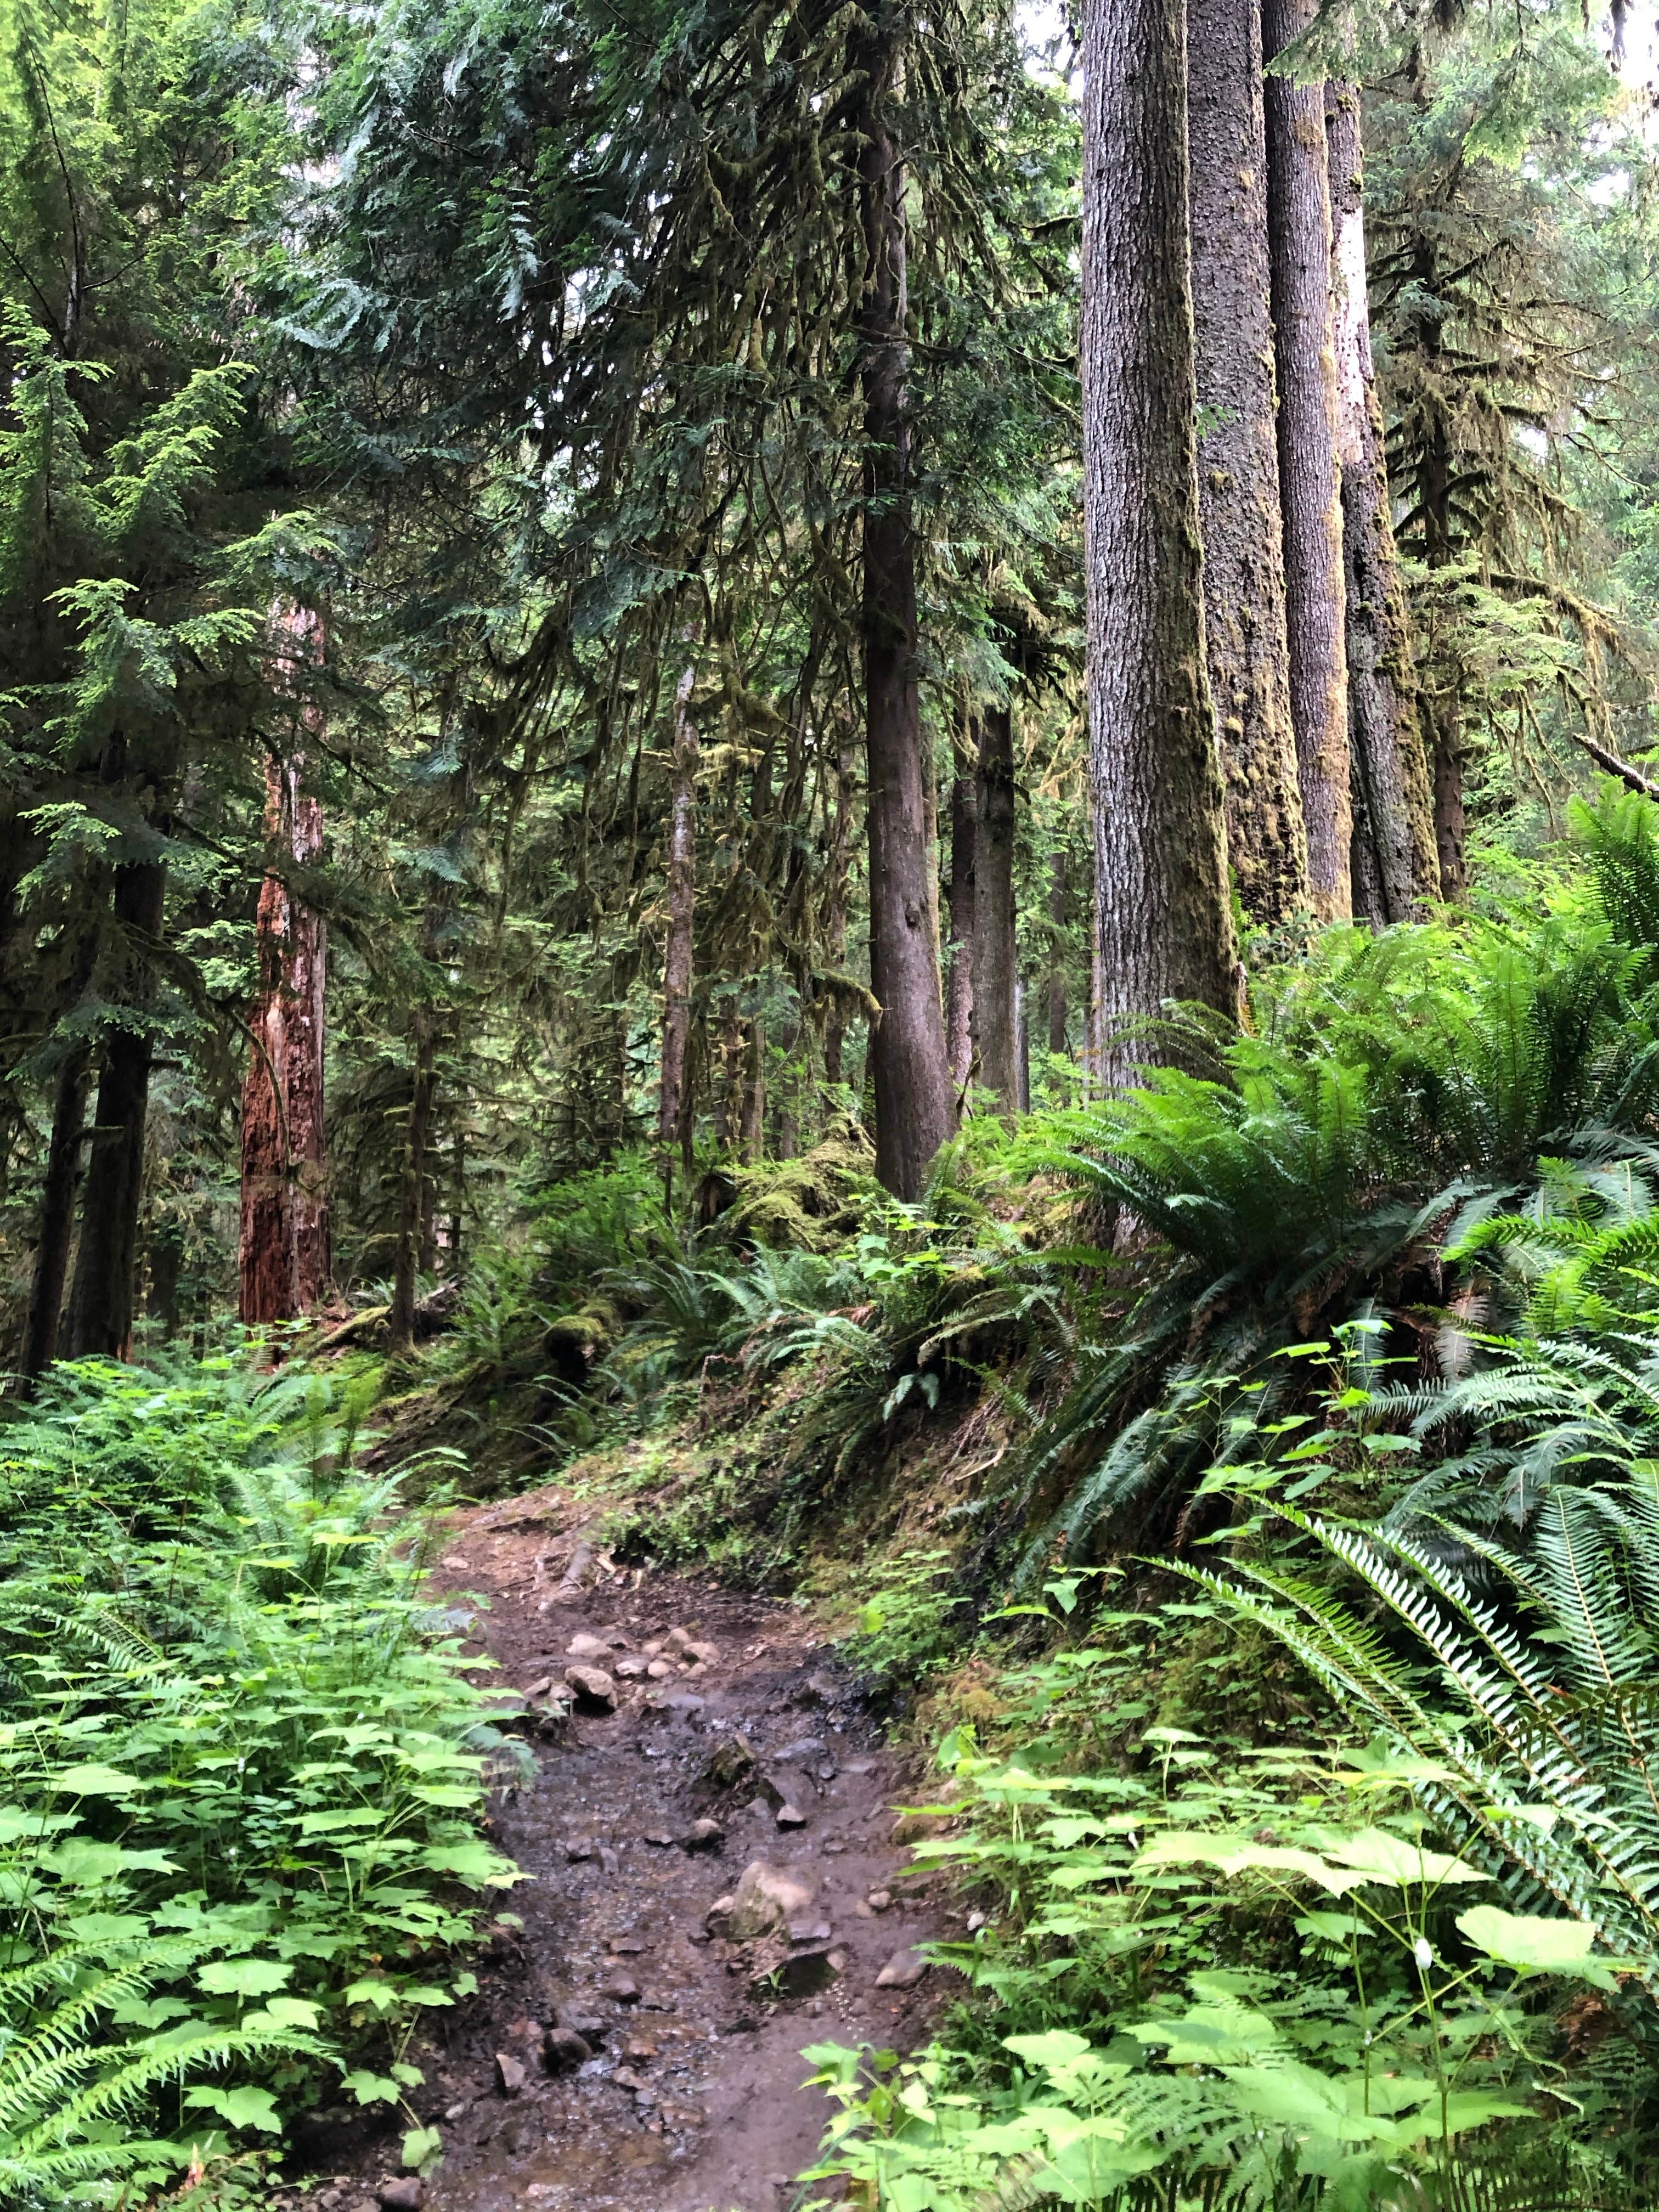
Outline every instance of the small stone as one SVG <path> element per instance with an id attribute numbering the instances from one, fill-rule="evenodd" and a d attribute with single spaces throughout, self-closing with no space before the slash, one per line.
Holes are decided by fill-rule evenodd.
<path id="1" fill-rule="evenodd" d="M 800 1881 L 759 1859 L 746 1867 L 732 1899 L 725 1902 L 731 1937 L 737 1942 L 746 1942 L 780 1929 L 806 1912 L 812 1901 L 811 1892 Z"/>
<path id="2" fill-rule="evenodd" d="M 688 1642 L 683 1648 L 689 1659 L 706 1666 L 716 1666 L 720 1657 L 720 1646 L 706 1642 Z"/>
<path id="3" fill-rule="evenodd" d="M 631 2005 L 639 2002 L 640 1992 L 637 1984 L 627 1974 L 619 1974 L 611 1978 L 602 1986 L 600 1994 L 617 2004 Z"/>
<path id="4" fill-rule="evenodd" d="M 648 1678 L 659 1681 L 672 1678 L 678 1671 L 672 1663 L 665 1659 L 657 1658 L 650 1662 L 645 1671 Z"/>
<path id="5" fill-rule="evenodd" d="M 792 1702 L 798 1706 L 825 1705 L 833 1703 L 838 1695 L 838 1687 L 834 1679 L 821 1672 L 816 1672 L 797 1686 L 792 1694 Z"/>
<path id="6" fill-rule="evenodd" d="M 780 1765 L 802 1762 L 822 1758 L 827 1751 L 827 1745 L 823 1739 L 809 1736 L 795 1741 L 774 1755 L 774 1763 Z"/>
<path id="7" fill-rule="evenodd" d="M 966 1923 L 967 1930 L 970 1935 L 976 1934 L 988 1924 L 988 1916 L 978 1911 L 969 1915 Z"/>
<path id="8" fill-rule="evenodd" d="M 524 1689 L 522 1694 L 526 1699 L 535 1699 L 547 1697 L 554 1687 L 553 1679 L 550 1674 L 539 1678 Z"/>
<path id="9" fill-rule="evenodd" d="M 599 2016 L 572 2011 L 562 2025 L 594 2049 L 603 2043 L 608 2032 L 608 2023 Z"/>
<path id="10" fill-rule="evenodd" d="M 939 1835 L 948 1826 L 951 1816 L 947 1813 L 933 1812 L 918 1808 L 901 1814 L 891 1829 L 889 1841 L 896 1847 Z"/>
<path id="11" fill-rule="evenodd" d="M 447 2123 L 454 2124 L 465 2118 L 471 2110 L 471 2100 L 463 2099 L 446 2109 L 444 2118 Z"/>
<path id="12" fill-rule="evenodd" d="M 684 1721 L 695 1721 L 705 1710 L 705 1699 L 690 1691 L 678 1690 L 661 1697 L 659 1706 L 661 1711 Z"/>
<path id="13" fill-rule="evenodd" d="M 606 1939 L 606 1950 L 613 1955 L 626 1956 L 641 1956 L 649 1947 L 642 1940 L 629 1936 L 614 1936 Z"/>
<path id="14" fill-rule="evenodd" d="M 664 1646 L 659 1639 L 645 1642 L 641 1647 L 641 1654 L 647 1660 L 653 1660 L 660 1656 Z"/>
<path id="15" fill-rule="evenodd" d="M 505 2097 L 515 2097 L 522 2091 L 526 2077 L 526 2068 L 521 2061 L 507 2053 L 499 2051 L 495 2054 L 495 2069 L 497 2089 Z"/>
<path id="16" fill-rule="evenodd" d="M 827 1838 L 822 1842 L 819 1848 L 822 1855 L 829 1856 L 838 1856 L 846 1854 L 848 1846 L 844 1840 L 837 1838 Z"/>
<path id="17" fill-rule="evenodd" d="M 693 1641 L 690 1632 L 682 1627 L 678 1626 L 669 1632 L 663 1641 L 663 1649 L 668 1653 L 676 1653 L 683 1650 Z"/>
<path id="18" fill-rule="evenodd" d="M 877 1988 L 907 1990 L 917 1985 L 927 1972 L 927 1961 L 911 1948 L 894 1954 L 878 1975 L 876 1984 Z"/>
<path id="19" fill-rule="evenodd" d="M 680 1839 L 682 1848 L 690 1853 L 718 1852 L 723 1850 L 725 1840 L 724 1831 L 718 1821 L 706 1817 L 696 1820 Z"/>
<path id="20" fill-rule="evenodd" d="M 779 1829 L 793 1829 L 805 1826 L 808 1816 L 787 1799 L 776 1809 L 775 1824 Z"/>
<path id="21" fill-rule="evenodd" d="M 672 1848 L 677 1840 L 672 1833 L 665 1832 L 650 1832 L 642 1835 L 641 1840 L 649 1846 L 659 1848 Z"/>
<path id="22" fill-rule="evenodd" d="M 875 1916 L 873 1909 L 867 1900 L 860 1899 L 854 1903 L 854 1910 L 855 1917 L 866 1919 L 872 1919 Z"/>
<path id="23" fill-rule="evenodd" d="M 658 2046 L 647 2039 L 638 2035 L 630 2037 L 624 2044 L 623 2053 L 624 2058 L 631 2062 L 644 2063 L 655 2058 L 658 2054 Z"/>
<path id="24" fill-rule="evenodd" d="M 720 1741 L 711 1754 L 703 1770 L 702 1779 L 714 1788 L 724 1790 L 734 1788 L 755 1769 L 757 1762 L 753 1747 L 740 1733 Z"/>
<path id="25" fill-rule="evenodd" d="M 890 1907 L 892 1901 L 891 1893 L 884 1888 L 877 1888 L 867 1893 L 867 1903 L 873 1911 L 878 1913 L 884 1912 Z"/>
<path id="26" fill-rule="evenodd" d="M 638 2092 L 647 2090 L 647 2085 L 642 2078 L 625 2066 L 617 2068 L 611 2077 L 617 2085 L 630 2091 Z"/>
<path id="27" fill-rule="evenodd" d="M 614 1712 L 617 1704 L 617 1686 L 611 1675 L 599 1667 L 572 1666 L 565 1670 L 565 1681 L 575 1693 L 578 1705 L 590 1711 Z"/>
<path id="28" fill-rule="evenodd" d="M 615 1877 L 619 1872 L 619 1861 L 617 1852 L 610 1846 L 599 1845 L 597 1856 L 602 1871 L 607 1877 Z"/>
<path id="29" fill-rule="evenodd" d="M 618 1680 L 631 1680 L 645 1678 L 649 1671 L 648 1663 L 644 1658 L 634 1654 L 623 1654 L 614 1661 L 611 1671 Z"/>
<path id="30" fill-rule="evenodd" d="M 567 1657 L 579 1661 L 605 1661 L 609 1659 L 611 1648 L 607 1641 L 585 1632 L 574 1636 L 567 1647 Z"/>
<path id="31" fill-rule="evenodd" d="M 811 1921 L 805 1919 L 793 1919 L 788 1924 L 788 1936 L 792 1944 L 799 1945 L 826 1944 L 830 1941 L 832 1932 L 831 1924 L 827 1921 Z"/>
<path id="32" fill-rule="evenodd" d="M 424 2184 L 417 2176 L 404 2176 L 381 2183 L 375 2191 L 376 2200 L 382 2212 L 419 2212 L 425 2201 Z"/>
<path id="33" fill-rule="evenodd" d="M 547 2030 L 543 2039 L 543 2057 L 545 2069 L 550 2075 L 571 2071 L 592 2057 L 592 2047 L 586 2038 L 569 2027 L 553 2027 Z"/>

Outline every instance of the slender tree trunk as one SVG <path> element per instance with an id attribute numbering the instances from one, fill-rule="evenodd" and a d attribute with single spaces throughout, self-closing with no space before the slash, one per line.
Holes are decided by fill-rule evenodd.
<path id="1" fill-rule="evenodd" d="M 1352 834 L 1345 635 L 1342 517 L 1336 450 L 1336 386 L 1331 323 L 1330 213 L 1322 87 L 1271 76 L 1265 85 L 1272 280 L 1279 399 L 1279 433 L 1291 696 L 1315 911 L 1322 921 L 1346 919 L 1351 912 L 1350 853 Z M 1270 59 L 1309 27 L 1317 11 L 1317 0 L 1263 0 L 1263 42 Z"/>
<path id="2" fill-rule="evenodd" d="M 1188 0 L 1192 276 L 1198 402 L 1213 418 L 1201 438 L 1199 463 L 1207 657 L 1224 788 L 1229 857 L 1244 911 L 1256 922 L 1275 923 L 1310 905 L 1308 849 L 1291 704 L 1268 237 L 1260 0 Z"/>
<path id="3" fill-rule="evenodd" d="M 765 1068 L 765 1030 L 763 1018 L 757 1013 L 749 1023 L 744 1062 L 740 1123 L 740 1146 L 744 1158 L 753 1164 L 764 1158 L 764 1127 L 766 1097 Z"/>
<path id="4" fill-rule="evenodd" d="M 1024 978 L 1017 975 L 1014 987 L 1014 1022 L 1015 1103 L 1017 1111 L 1024 1115 L 1030 1111 L 1030 993 Z"/>
<path id="5" fill-rule="evenodd" d="M 22 1374 L 32 1381 L 49 1368 L 56 1356 L 60 1315 L 73 1237 L 76 1194 L 79 1185 L 89 1054 L 83 1043 L 72 1045 L 58 1069 L 21 1363 Z"/>
<path id="6" fill-rule="evenodd" d="M 253 1327 L 295 1317 L 313 1308 L 325 1294 L 331 1268 L 323 1091 L 326 967 L 325 925 L 273 868 L 263 881 L 256 926 L 260 990 L 250 1014 L 250 1054 L 242 1100 L 240 1261 L 240 1318 Z M 267 787 L 267 830 L 284 860 L 306 866 L 320 857 L 323 832 L 320 803 L 300 793 L 301 761 L 271 761 Z"/>
<path id="7" fill-rule="evenodd" d="M 973 1028 L 981 1085 L 994 1093 L 1004 1115 L 1012 1115 L 1019 1104 L 1015 1029 L 1016 919 L 1013 873 L 1016 805 L 1012 710 L 1004 705 L 983 708 L 979 719 L 975 838 Z"/>
<path id="8" fill-rule="evenodd" d="M 113 908 L 123 977 L 123 1022 L 106 1030 L 89 1158 L 83 1188 L 80 1234 L 64 1333 L 67 1357 L 128 1358 L 131 1343 L 146 1119 L 153 1051 L 147 1016 L 155 975 L 152 947 L 162 927 L 166 884 L 165 863 L 145 860 L 126 863 L 116 870 Z"/>
<path id="9" fill-rule="evenodd" d="M 959 1094 L 969 1080 L 973 1061 L 974 952 L 977 807 L 977 779 L 969 763 L 959 758 L 951 789 L 951 871 L 949 891 L 950 957 L 946 1021 L 947 1047 L 951 1079 Z"/>
<path id="10" fill-rule="evenodd" d="M 1460 900 L 1467 888 L 1462 706 L 1458 672 L 1440 667 L 1420 691 L 1420 705 L 1432 776 L 1435 832 L 1443 897 L 1449 901 Z M 1456 554 L 1452 510 L 1453 464 L 1444 416 L 1431 402 L 1422 459 L 1415 488 L 1421 519 L 1425 565 L 1432 571 L 1449 565 Z M 1439 317 L 1426 310 L 1419 319 L 1416 338 L 1423 383 L 1430 392 L 1455 374 L 1455 365 L 1444 359 Z M 1434 301 L 1439 290 L 1437 242 L 1425 231 L 1416 240 L 1413 259 L 1413 279 L 1424 301 Z M 1425 658 L 1431 667 L 1437 658 L 1431 649 Z"/>
<path id="11" fill-rule="evenodd" d="M 846 959 L 847 889 L 852 855 L 852 807 L 854 757 L 850 746 L 842 744 L 836 752 L 835 800 L 830 830 L 824 932 L 828 957 L 831 964 L 840 970 Z M 827 1085 L 837 1085 L 842 1082 L 846 1019 L 844 998 L 838 991 L 832 999 L 824 1033 L 824 1077 Z"/>
<path id="12" fill-rule="evenodd" d="M 1194 427 L 1196 405 L 1188 250 L 1186 56 L 1181 0 L 1097 0 L 1085 16 L 1082 363 L 1091 799 L 1094 827 L 1103 1080 L 1123 1083 L 1139 1061 L 1170 1056 L 1170 1042 L 1133 1030 L 1173 998 L 1235 1012 L 1237 987 L 1220 776 L 1205 666 Z"/>
<path id="13" fill-rule="evenodd" d="M 675 691 L 670 836 L 667 872 L 668 929 L 664 971 L 665 1005 L 658 1135 L 665 1154 L 678 1140 L 690 1032 L 696 882 L 695 860 L 696 775 L 698 761 L 698 736 L 689 708 L 696 668 L 688 661 Z"/>
<path id="14" fill-rule="evenodd" d="M 1352 84 L 1328 85 L 1326 111 L 1334 233 L 1334 312 L 1344 535 L 1346 625 L 1354 810 L 1353 878 L 1356 910 L 1379 924 L 1398 922 L 1440 894 L 1431 784 L 1420 726 L 1409 611 L 1396 557 L 1370 332 L 1363 197 L 1363 154 L 1358 93 Z"/>
<path id="15" fill-rule="evenodd" d="M 1060 850 L 1051 855 L 1048 909 L 1054 939 L 1048 985 L 1048 1043 L 1050 1053 L 1064 1056 L 1068 1051 L 1068 1010 L 1066 971 L 1060 947 L 1066 921 L 1067 900 L 1067 870 L 1066 852 Z"/>
<path id="16" fill-rule="evenodd" d="M 436 1024 L 429 1010 L 422 1006 L 415 1012 L 416 1049 L 410 1108 L 405 1135 L 400 1189 L 399 1222 L 395 1256 L 392 1294 L 387 1324 L 390 1351 L 394 1357 L 407 1352 L 413 1342 L 417 1280 L 426 1213 L 427 1157 L 436 1080 Z"/>
<path id="17" fill-rule="evenodd" d="M 878 27 L 864 46 L 860 168 L 866 258 L 857 331 L 866 443 L 861 620 L 866 696 L 872 989 L 882 1009 L 871 1040 L 878 1176 L 890 1190 L 907 1200 L 920 1195 L 929 1163 L 952 1130 L 954 1114 L 939 989 L 918 682 L 915 554 L 910 517 L 906 341 L 908 311 L 903 169 L 889 117 L 897 58 L 893 33 Z"/>

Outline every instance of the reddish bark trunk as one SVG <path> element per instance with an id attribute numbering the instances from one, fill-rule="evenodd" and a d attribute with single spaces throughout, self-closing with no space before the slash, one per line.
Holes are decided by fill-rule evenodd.
<path id="1" fill-rule="evenodd" d="M 1018 1109 L 1018 1055 L 1016 1036 L 1016 922 L 1013 877 L 1016 801 L 1012 709 L 1005 705 L 984 708 L 980 718 L 975 873 L 974 996 L 973 1023 L 980 1085 L 994 1093 L 1005 1116 Z"/>
<path id="2" fill-rule="evenodd" d="M 667 875 L 668 927 L 664 977 L 665 1006 L 658 1139 L 666 1152 L 680 1138 L 690 1030 L 695 908 L 695 782 L 698 757 L 698 736 L 689 709 L 696 669 L 689 660 L 676 686 L 672 776 L 672 806 Z"/>
<path id="3" fill-rule="evenodd" d="M 951 796 L 951 872 L 949 892 L 950 953 L 946 1022 L 947 1048 L 952 1079 L 959 1092 L 969 1079 L 973 1060 L 972 1015 L 974 999 L 973 944 L 975 915 L 977 801 L 975 777 L 968 763 L 959 761 Z"/>
<path id="4" fill-rule="evenodd" d="M 260 989 L 250 1015 L 250 1057 L 242 1099 L 240 1316 L 254 1327 L 295 1317 L 314 1308 L 327 1291 L 331 1273 L 331 1236 L 326 1182 L 324 1082 L 326 944 L 324 921 L 294 894 L 284 876 L 288 866 L 315 863 L 322 850 L 321 802 L 301 793 L 304 754 L 296 749 L 286 760 L 272 759 L 268 769 L 266 830 L 280 860 L 267 873 L 260 893 L 256 925 Z M 320 659 L 321 619 L 307 611 L 295 610 L 277 618 L 289 651 Z M 302 709 L 301 726 L 315 732 L 317 709 Z"/>

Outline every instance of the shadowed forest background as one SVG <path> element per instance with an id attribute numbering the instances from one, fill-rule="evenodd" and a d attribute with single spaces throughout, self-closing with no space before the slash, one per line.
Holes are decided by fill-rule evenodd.
<path id="1" fill-rule="evenodd" d="M 835 2124 L 794 2202 L 944 2212 L 1020 2204 L 1524 2212 L 1650 2203 L 1659 2168 L 1659 139 L 1650 26 L 1568 0 L 1100 0 L 1054 21 L 971 0 L 392 0 L 369 9 L 2 0 L 0 16 L 0 2205 L 251 2204 L 307 2179 L 303 2113 L 394 2128 L 415 2204 L 447 2155 L 422 2051 L 436 2013 L 486 2005 L 473 1966 L 517 1876 L 483 1824 L 488 1793 L 525 1771 L 524 1719 L 476 1686 L 475 1619 L 425 1588 L 446 1510 L 556 1480 L 593 1506 L 617 1571 L 698 1571 L 816 1611 L 901 1743 L 936 1764 L 917 1858 L 978 1902 L 929 2051 L 809 2053 Z"/>

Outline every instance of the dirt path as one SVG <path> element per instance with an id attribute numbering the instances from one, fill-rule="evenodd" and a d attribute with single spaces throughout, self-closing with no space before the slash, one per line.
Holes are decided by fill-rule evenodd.
<path id="1" fill-rule="evenodd" d="M 444 2127 L 445 2160 L 419 2200 L 383 2189 L 386 2164 L 320 2192 L 321 2212 L 368 2212 L 373 2203 L 419 2201 L 427 2212 L 783 2212 L 812 2195 L 792 2179 L 812 2159 L 829 2109 L 803 2082 L 802 2046 L 818 2040 L 909 2046 L 925 2039 L 943 1993 L 909 1952 L 923 1937 L 956 1931 L 944 1906 L 902 1879 L 908 1854 L 891 1842 L 895 1805 L 913 1794 L 846 1677 L 791 1611 L 672 1577 L 620 1571 L 570 1523 L 568 1500 L 547 1492 L 459 1516 L 438 1585 L 489 1597 L 479 1626 L 502 1684 L 524 1691 L 574 1664 L 601 1668 L 617 1692 L 614 1713 L 580 1702 L 566 1722 L 536 1731 L 536 1778 L 495 1805 L 496 1838 L 533 1880 L 513 1894 L 523 1935 L 497 1938 L 481 1971 L 481 1996 L 453 2019 L 447 2051 L 425 2055 L 428 2081 L 416 2109 Z M 757 1860 L 799 1887 L 785 1927 L 743 1942 L 709 1911 Z M 548 2073 L 545 2029 L 581 2036 L 552 2055 L 569 2069 Z M 688 1641 L 707 1647 L 701 1659 L 670 1650 Z"/>

